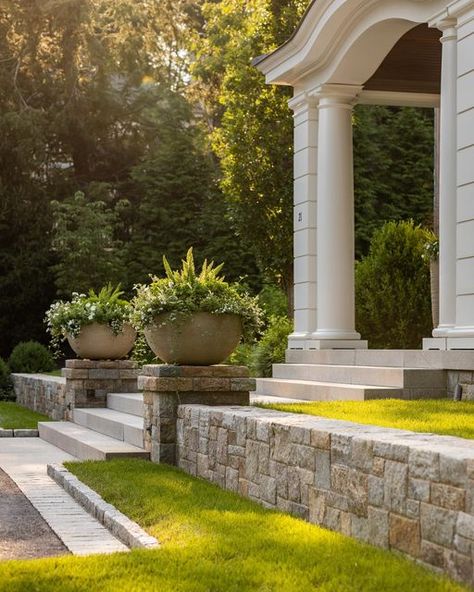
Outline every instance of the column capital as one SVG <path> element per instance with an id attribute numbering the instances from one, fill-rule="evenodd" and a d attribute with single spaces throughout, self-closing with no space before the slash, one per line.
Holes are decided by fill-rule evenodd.
<path id="1" fill-rule="evenodd" d="M 444 43 L 448 41 L 453 41 L 457 40 L 457 19 L 450 17 L 445 16 L 436 22 L 435 26 L 443 33 L 440 39 L 440 43 Z"/>
<path id="2" fill-rule="evenodd" d="M 295 115 L 301 114 L 300 113 L 312 108 L 317 108 L 319 100 L 320 99 L 309 92 L 305 91 L 300 93 L 299 93 L 288 100 L 288 105 Z"/>
<path id="3" fill-rule="evenodd" d="M 457 38 L 457 19 L 449 13 L 447 9 L 443 10 L 443 11 L 432 17 L 428 24 L 430 28 L 436 28 L 440 30 L 443 34 L 440 39 L 441 43 L 450 40 Z"/>
<path id="4" fill-rule="evenodd" d="M 319 109 L 330 106 L 338 106 L 351 109 L 356 102 L 359 94 L 363 89 L 363 87 L 358 85 L 327 84 L 323 84 L 314 91 L 314 95 L 319 98 Z"/>

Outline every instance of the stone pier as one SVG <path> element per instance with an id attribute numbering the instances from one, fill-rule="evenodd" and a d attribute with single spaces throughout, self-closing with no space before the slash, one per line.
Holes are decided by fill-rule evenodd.
<path id="1" fill-rule="evenodd" d="M 150 452 L 151 460 L 158 463 L 177 464 L 176 450 L 178 406 L 184 404 L 197 404 L 213 406 L 226 405 L 249 405 L 249 391 L 255 390 L 255 380 L 249 377 L 248 367 L 227 365 L 200 366 L 147 365 L 143 369 L 138 381 L 138 388 L 143 391 L 145 426 L 145 449 Z"/>
<path id="2" fill-rule="evenodd" d="M 92 360 L 73 359 L 67 360 L 63 375 L 66 380 L 66 393 L 67 419 L 72 419 L 71 414 L 75 407 L 84 408 L 107 407 L 107 393 L 114 393 L 137 392 L 137 379 L 139 371 L 137 363 L 130 360 Z"/>

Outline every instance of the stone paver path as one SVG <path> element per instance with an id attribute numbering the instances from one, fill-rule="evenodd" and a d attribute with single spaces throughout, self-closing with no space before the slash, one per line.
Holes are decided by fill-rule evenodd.
<path id="1" fill-rule="evenodd" d="M 63 555 L 68 553 L 67 549 L 17 486 L 4 472 L 0 469 L 0 560 L 17 559 L 25 559 Z"/>
<path id="2" fill-rule="evenodd" d="M 38 438 L 3 438 L 0 444 L 0 468 L 9 476 L 71 553 L 78 555 L 85 555 L 97 553 L 109 553 L 129 550 L 126 546 L 117 539 L 95 519 L 91 516 L 46 474 L 46 466 L 50 463 L 61 463 L 75 458 L 65 452 Z"/>

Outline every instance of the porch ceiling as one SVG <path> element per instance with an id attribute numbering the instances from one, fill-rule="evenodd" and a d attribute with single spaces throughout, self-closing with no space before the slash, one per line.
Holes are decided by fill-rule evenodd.
<path id="1" fill-rule="evenodd" d="M 442 33 L 437 29 L 429 28 L 425 23 L 415 27 L 402 36 L 385 58 L 377 70 L 364 85 L 364 90 L 377 91 L 440 94 L 441 63 L 441 44 L 439 40 Z"/>

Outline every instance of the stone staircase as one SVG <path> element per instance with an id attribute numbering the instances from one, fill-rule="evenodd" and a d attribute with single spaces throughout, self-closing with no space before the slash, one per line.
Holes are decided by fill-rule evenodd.
<path id="1" fill-rule="evenodd" d="M 73 422 L 39 422 L 39 434 L 41 438 L 74 456 L 82 460 L 106 460 L 119 457 L 130 457 L 149 458 L 149 453 L 144 450 L 143 398 L 142 393 L 110 393 L 107 397 L 107 408 L 76 408 L 73 412 Z"/>
<path id="2" fill-rule="evenodd" d="M 287 363 L 273 365 L 273 378 L 257 379 L 256 395 L 320 401 L 353 400 L 357 401 L 373 399 L 396 398 L 402 399 L 443 398 L 447 397 L 447 371 L 439 367 L 429 352 L 405 352 L 372 350 L 359 351 L 337 350 L 307 351 L 289 350 L 287 354 Z"/>

